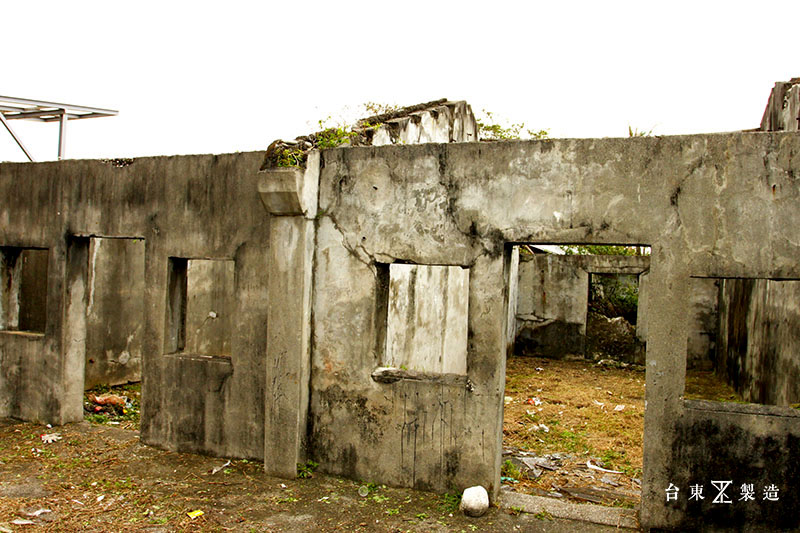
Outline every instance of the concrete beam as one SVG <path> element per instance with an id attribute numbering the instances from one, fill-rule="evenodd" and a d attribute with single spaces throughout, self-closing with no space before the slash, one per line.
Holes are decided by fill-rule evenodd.
<path id="1" fill-rule="evenodd" d="M 308 155 L 306 168 L 290 167 L 277 168 L 264 171 L 258 186 L 259 193 L 266 210 L 273 216 L 302 215 L 311 218 L 315 216 L 318 204 L 319 178 L 319 151 L 312 151 Z"/>
<path id="2" fill-rule="evenodd" d="M 267 171 L 259 186 L 259 194 L 270 215 L 268 299 L 270 303 L 267 318 L 267 337 L 265 407 L 265 471 L 270 475 L 287 478 L 295 478 L 298 464 L 304 459 L 307 428 L 310 383 L 311 303 L 313 262 L 316 228 L 313 219 L 316 215 L 319 178 L 319 152 L 311 152 L 306 169 L 278 169 Z"/>

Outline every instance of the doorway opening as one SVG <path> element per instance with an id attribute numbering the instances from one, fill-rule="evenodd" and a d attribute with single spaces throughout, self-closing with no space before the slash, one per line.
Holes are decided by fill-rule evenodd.
<path id="1" fill-rule="evenodd" d="M 650 264 L 650 246 L 528 244 L 515 244 L 511 251 L 503 441 L 502 482 L 508 490 L 577 501 L 633 508 L 640 503 L 643 450 L 646 334 L 646 282 Z"/>
<path id="2" fill-rule="evenodd" d="M 145 240 L 137 237 L 79 236 L 75 235 L 67 238 L 67 265 L 66 318 L 67 338 L 72 339 L 67 347 L 69 366 L 72 370 L 70 401 L 74 404 L 72 418 L 82 417 L 92 422 L 103 424 L 109 423 L 137 430 L 141 390 L 142 346 L 144 336 Z"/>

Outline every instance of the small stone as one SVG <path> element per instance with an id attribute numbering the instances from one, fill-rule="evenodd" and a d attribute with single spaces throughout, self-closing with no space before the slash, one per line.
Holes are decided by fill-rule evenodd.
<path id="1" fill-rule="evenodd" d="M 489 501 L 488 494 L 485 488 L 481 486 L 474 486 L 466 489 L 463 494 L 460 505 L 460 509 L 466 516 L 478 517 L 482 516 L 487 510 L 489 506 Z"/>

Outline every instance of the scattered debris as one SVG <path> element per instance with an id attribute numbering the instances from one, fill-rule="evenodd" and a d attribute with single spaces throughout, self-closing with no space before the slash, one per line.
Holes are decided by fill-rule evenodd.
<path id="1" fill-rule="evenodd" d="M 195 510 L 185 513 L 193 520 L 205 514 L 202 510 Z"/>
<path id="2" fill-rule="evenodd" d="M 591 459 L 589 459 L 586 463 L 587 467 L 591 469 L 607 473 L 621 474 L 624 472 L 614 470 L 606 469 L 592 464 Z"/>
<path id="3" fill-rule="evenodd" d="M 92 393 L 88 393 L 87 398 L 93 403 L 99 405 L 112 405 L 117 406 L 124 407 L 128 401 L 127 397 L 117 395 L 113 394 L 108 394 L 96 395 Z"/>
<path id="4" fill-rule="evenodd" d="M 603 483 L 616 487 L 620 486 L 620 483 L 616 482 L 611 476 L 607 475 L 604 476 L 599 480 Z"/>
<path id="5" fill-rule="evenodd" d="M 24 519 L 16 519 L 11 522 L 11 523 L 17 525 L 35 525 L 35 522 L 30 520 Z"/>
<path id="6" fill-rule="evenodd" d="M 526 403 L 531 405 L 538 406 L 542 404 L 542 401 L 537 397 L 532 397 L 527 400 Z"/>
<path id="7" fill-rule="evenodd" d="M 49 509 L 41 508 L 37 510 L 29 513 L 25 513 L 27 516 L 32 517 L 37 517 L 43 514 L 53 512 Z"/>
<path id="8" fill-rule="evenodd" d="M 506 405 L 510 404 L 513 400 L 513 397 L 509 396 L 505 396 L 504 399 L 505 406 Z"/>
<path id="9" fill-rule="evenodd" d="M 62 436 L 58 433 L 52 433 L 50 434 L 45 434 L 41 435 L 42 442 L 46 444 L 55 442 L 62 439 Z M 41 450 L 37 451 L 41 452 Z"/>
<path id="10" fill-rule="evenodd" d="M 214 467 L 211 472 L 211 475 L 214 475 L 220 471 L 224 470 L 226 468 L 231 465 L 231 461 L 229 459 L 227 462 L 222 465 L 218 467 Z"/>
<path id="11" fill-rule="evenodd" d="M 614 409 L 614 411 L 619 412 L 623 411 L 625 409 L 625 405 L 616 405 Z"/>

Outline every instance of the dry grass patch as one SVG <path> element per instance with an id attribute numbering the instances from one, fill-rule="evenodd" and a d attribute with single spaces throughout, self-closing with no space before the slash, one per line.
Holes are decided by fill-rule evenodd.
<path id="1" fill-rule="evenodd" d="M 628 480 L 641 477 L 643 450 L 644 404 L 645 372 L 639 369 L 611 368 L 583 360 L 554 360 L 531 357 L 509 357 L 507 363 L 506 400 L 504 415 L 504 445 L 540 454 L 565 453 L 573 456 L 565 467 L 557 472 L 546 472 L 536 480 L 522 480 L 519 486 L 547 491 L 566 482 L 561 477 L 575 473 L 575 469 L 586 469 L 577 476 L 589 479 L 589 472 L 585 465 L 589 458 L 599 459 L 602 467 L 623 471 Z"/>

